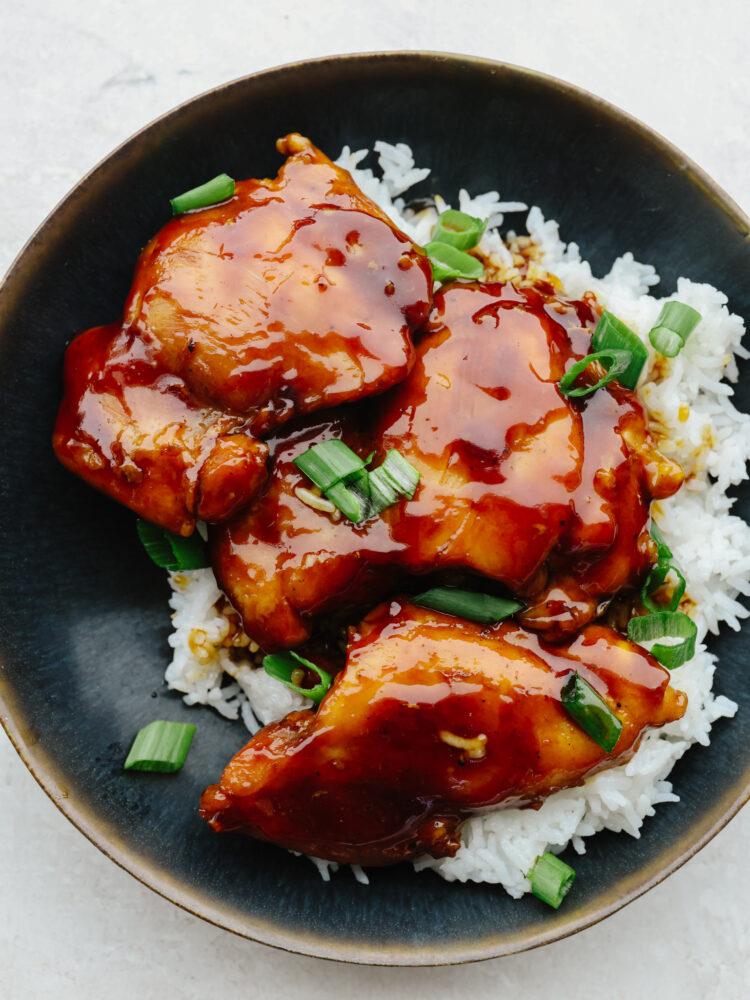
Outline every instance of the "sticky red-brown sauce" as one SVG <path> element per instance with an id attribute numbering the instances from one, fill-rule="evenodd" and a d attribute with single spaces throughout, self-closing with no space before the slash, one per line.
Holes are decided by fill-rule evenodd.
<path id="1" fill-rule="evenodd" d="M 384 391 L 406 376 L 414 361 L 413 331 L 427 319 L 432 299 L 432 274 L 426 257 L 354 184 L 351 177 L 306 140 L 292 134 L 279 144 L 290 155 L 276 179 L 237 182 L 234 196 L 223 204 L 174 218 L 151 240 L 139 259 L 122 323 L 87 331 L 72 342 L 65 361 L 65 395 L 52 441 L 58 457 L 69 469 L 149 520 L 188 535 L 199 518 L 218 523 L 246 505 L 265 481 L 267 448 L 257 439 L 296 415 Z"/>
<path id="2" fill-rule="evenodd" d="M 476 809 L 497 805 L 534 804 L 559 788 L 573 784 L 602 767 L 628 759 L 644 726 L 661 725 L 684 714 L 686 697 L 668 686 L 669 675 L 648 653 L 600 625 L 587 626 L 569 646 L 552 646 L 512 622 L 486 628 L 392 599 L 373 611 L 350 637 L 346 666 L 318 711 L 297 712 L 261 731 L 227 766 L 219 784 L 206 790 L 201 803 L 202 814 L 216 830 L 239 830 L 321 858 L 372 865 L 392 863 L 426 852 L 438 856 L 455 854 L 461 820 Z M 607 754 L 570 719 L 561 704 L 561 688 L 574 669 L 599 692 L 622 720 L 623 728 L 613 754 Z"/>
<path id="3" fill-rule="evenodd" d="M 243 618 L 249 634 L 265 647 L 297 645 L 309 636 L 315 614 L 377 598 L 404 575 L 457 570 L 487 577 L 526 599 L 525 624 L 557 639 L 573 632 L 596 614 L 601 601 L 641 578 L 654 559 L 648 531 L 650 498 L 672 494 L 682 481 L 681 469 L 658 454 L 649 436 L 644 413 L 633 392 L 613 385 L 581 401 L 564 398 L 557 385 L 567 366 L 587 354 L 597 315 L 590 302 L 561 300 L 549 287 L 519 289 L 510 284 L 455 284 L 440 291 L 418 345 L 416 362 L 407 379 L 359 413 L 342 411 L 321 422 L 303 425 L 273 439 L 274 471 L 265 494 L 255 504 L 216 532 L 214 544 L 216 574 Z M 303 504 L 294 490 L 309 485 L 292 460 L 316 442 L 339 436 L 362 456 L 375 449 L 375 465 L 394 447 L 421 473 L 416 495 L 357 527 L 344 520 L 337 523 Z"/>

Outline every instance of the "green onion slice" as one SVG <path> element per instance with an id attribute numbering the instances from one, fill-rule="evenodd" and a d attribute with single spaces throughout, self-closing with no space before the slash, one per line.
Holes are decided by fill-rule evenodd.
<path id="1" fill-rule="evenodd" d="M 481 238 L 487 226 L 487 221 L 477 218 L 456 210 L 445 210 L 439 217 L 432 233 L 432 241 L 448 245 L 462 251 L 475 247 Z"/>
<path id="2" fill-rule="evenodd" d="M 650 534 L 657 546 L 658 560 L 671 559 L 673 555 L 656 523 L 652 521 L 650 529 Z"/>
<path id="3" fill-rule="evenodd" d="M 667 669 L 675 669 L 694 656 L 697 633 L 697 626 L 685 613 L 673 611 L 661 611 L 649 615 L 632 618 L 628 625 L 628 638 L 639 644 L 661 638 L 670 638 L 680 640 L 671 645 L 656 643 L 649 652 Z"/>
<path id="4" fill-rule="evenodd" d="M 350 520 L 357 523 L 376 515 L 396 502 L 400 496 L 413 497 L 420 478 L 419 472 L 395 449 L 388 450 L 382 466 L 369 472 L 366 467 L 374 456 L 374 451 L 364 461 L 341 441 L 333 439 L 314 446 L 294 460 L 294 464 L 318 486 L 329 500 Z"/>
<path id="5" fill-rule="evenodd" d="M 648 576 L 641 590 L 641 602 L 650 613 L 676 612 L 686 588 L 686 579 L 680 570 L 672 564 L 657 563 Z M 658 604 L 651 600 L 650 594 L 659 588 L 665 581 L 670 572 L 674 573 L 677 577 L 678 582 L 674 587 L 668 603 Z"/>
<path id="6" fill-rule="evenodd" d="M 369 494 L 364 493 L 361 489 L 349 486 L 342 481 L 327 489 L 324 494 L 341 512 L 349 520 L 358 524 L 366 518 L 369 510 L 370 501 Z"/>
<path id="7" fill-rule="evenodd" d="M 386 477 L 380 473 L 380 469 L 376 469 L 370 474 L 368 482 L 369 489 L 368 508 L 368 516 L 374 516 L 396 503 L 399 498 L 399 492 Z"/>
<path id="8" fill-rule="evenodd" d="M 659 613 L 663 611 L 676 612 L 686 588 L 686 580 L 679 568 L 673 563 L 673 554 L 667 545 L 656 524 L 652 521 L 650 533 L 657 546 L 657 562 L 651 570 L 641 590 L 641 601 L 650 613 Z M 657 604 L 651 600 L 650 595 L 665 582 L 670 572 L 674 573 L 678 579 L 668 603 L 664 604 Z"/>
<path id="9" fill-rule="evenodd" d="M 616 745 L 622 730 L 622 723 L 602 697 L 574 670 L 565 682 L 561 690 L 561 701 L 563 706 L 576 723 L 606 752 L 610 753 Z"/>
<path id="10" fill-rule="evenodd" d="M 222 173 L 205 183 L 201 185 L 170 199 L 173 215 L 179 214 L 213 205 L 229 199 L 235 194 L 235 181 L 226 174 Z"/>
<path id="11" fill-rule="evenodd" d="M 295 465 L 319 488 L 324 492 L 343 480 L 358 473 L 365 468 L 366 463 L 341 440 L 333 439 L 316 444 L 293 460 Z"/>
<path id="12" fill-rule="evenodd" d="M 661 311 L 656 324 L 649 334 L 650 341 L 655 350 L 667 357 L 675 357 L 682 348 L 695 327 L 701 319 L 701 314 L 691 307 L 679 302 L 673 301 L 664 304 Z"/>
<path id="13" fill-rule="evenodd" d="M 418 606 L 484 624 L 494 624 L 516 613 L 525 606 L 521 603 L 496 597 L 492 595 L 448 587 L 436 587 L 412 598 L 412 603 Z"/>
<path id="14" fill-rule="evenodd" d="M 400 494 L 412 500 L 420 478 L 420 474 L 397 450 L 392 449 L 387 452 L 383 464 L 369 474 L 369 482 L 371 494 L 371 514 L 379 513 L 384 509 L 397 501 Z"/>
<path id="15" fill-rule="evenodd" d="M 138 732 L 123 766 L 125 770 L 133 770 L 172 773 L 181 769 L 187 757 L 196 729 L 196 725 L 159 720 L 147 725 Z"/>
<path id="16" fill-rule="evenodd" d="M 631 358 L 629 366 L 618 376 L 618 380 L 621 384 L 630 389 L 635 389 L 640 375 L 648 357 L 648 352 L 646 347 L 637 335 L 625 324 L 611 313 L 605 310 L 600 318 L 592 338 L 592 350 L 596 352 L 608 350 L 624 350 L 630 352 Z"/>
<path id="17" fill-rule="evenodd" d="M 281 682 L 291 689 L 305 696 L 318 704 L 332 685 L 332 676 L 310 661 L 290 650 L 265 656 L 263 660 L 263 667 L 268 675 Z M 311 688 L 303 688 L 292 681 L 292 674 L 301 668 L 306 668 L 314 672 L 319 677 L 319 683 Z"/>
<path id="18" fill-rule="evenodd" d="M 149 556 L 156 565 L 171 572 L 184 571 L 208 567 L 210 564 L 205 543 L 196 531 L 189 537 L 184 537 L 145 520 L 139 519 L 136 526 L 141 543 Z"/>
<path id="19" fill-rule="evenodd" d="M 480 260 L 450 245 L 434 240 L 425 245 L 424 249 L 428 256 L 435 280 L 443 282 L 455 279 L 477 280 L 484 277 L 484 267 Z"/>
<path id="20" fill-rule="evenodd" d="M 605 349 L 588 355 L 576 363 L 567 370 L 561 379 L 558 386 L 561 393 L 568 397 L 584 397 L 607 385 L 619 377 L 630 368 L 632 356 L 629 351 L 614 349 Z M 574 386 L 578 376 L 594 361 L 598 361 L 603 364 L 607 362 L 606 374 L 593 385 Z"/>
<path id="21" fill-rule="evenodd" d="M 550 852 L 546 852 L 538 857 L 533 867 L 527 876 L 531 882 L 531 890 L 534 895 L 557 910 L 571 888 L 576 876 L 575 870 Z"/>
<path id="22" fill-rule="evenodd" d="M 376 473 L 380 473 L 383 478 L 387 479 L 398 492 L 409 499 L 413 498 L 420 479 L 420 473 L 395 449 L 390 449 L 386 454 L 383 464 L 371 474 L 371 478 Z"/>

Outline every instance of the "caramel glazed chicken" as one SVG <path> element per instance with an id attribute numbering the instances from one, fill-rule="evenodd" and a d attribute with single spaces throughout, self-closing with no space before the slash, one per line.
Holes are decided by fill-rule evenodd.
<path id="1" fill-rule="evenodd" d="M 67 349 L 63 400 L 53 438 L 58 458 L 73 472 L 159 526 L 188 536 L 199 519 L 209 521 L 213 570 L 249 635 L 267 652 L 295 649 L 337 673 L 318 708 L 295 712 L 257 733 L 201 797 L 200 814 L 217 831 L 240 831 L 319 858 L 370 865 L 456 854 L 462 821 L 480 808 L 539 804 L 545 796 L 632 756 L 645 729 L 664 725 L 685 713 L 686 700 L 654 657 L 610 627 L 624 624 L 658 552 L 650 534 L 650 504 L 679 490 L 683 472 L 657 451 L 636 394 L 616 382 L 576 400 L 560 393 L 560 378 L 589 353 L 600 310 L 593 296 L 569 302 L 547 281 L 451 282 L 434 294 L 430 261 L 337 166 L 305 139 L 293 134 L 276 144 L 288 157 L 276 179 L 238 182 L 229 201 L 172 219 L 142 252 L 121 322 L 83 332 Z M 293 462 L 314 445 L 337 438 L 376 468 L 394 448 L 420 474 L 415 493 L 358 523 L 309 505 L 311 483 Z M 415 604 L 427 584 L 455 585 L 519 602 L 514 618 L 487 627 Z M 572 718 L 563 695 L 572 678 L 585 685 L 619 727 L 606 748 Z M 324 633 L 348 625 L 346 663 L 331 660 Z"/>

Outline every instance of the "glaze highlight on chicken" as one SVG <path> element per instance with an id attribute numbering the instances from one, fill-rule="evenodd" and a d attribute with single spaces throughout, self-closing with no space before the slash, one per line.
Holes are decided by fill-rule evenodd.
<path id="1" fill-rule="evenodd" d="M 461 821 L 477 809 L 495 805 L 533 805 L 558 789 L 582 782 L 586 776 L 630 758 L 645 727 L 657 727 L 683 716 L 687 698 L 669 686 L 669 674 L 644 650 L 601 625 L 590 625 L 566 645 L 550 645 L 512 621 L 487 628 L 394 599 L 376 608 L 350 635 L 346 665 L 317 711 L 296 712 L 258 732 L 225 768 L 219 783 L 206 789 L 201 800 L 201 814 L 216 831 L 239 831 L 324 859 L 370 865 L 389 864 L 427 853 L 435 857 L 454 855 L 459 846 Z M 574 670 L 600 694 L 624 724 L 613 753 L 607 755 L 568 715 L 560 703 L 561 687 Z"/>
<path id="2" fill-rule="evenodd" d="M 140 255 L 122 323 L 85 332 L 72 343 L 66 359 L 65 396 L 52 440 L 58 457 L 72 471 L 152 521 L 179 533 L 190 534 L 198 517 L 218 522 L 247 503 L 265 479 L 266 447 L 255 440 L 294 416 L 384 391 L 405 377 L 414 361 L 412 333 L 429 315 L 433 279 L 427 258 L 352 181 L 351 176 L 298 134 L 291 134 L 276 145 L 288 157 L 276 179 L 237 182 L 234 196 L 225 203 L 171 219 Z"/>
<path id="3" fill-rule="evenodd" d="M 679 467 L 658 453 L 648 433 L 645 415 L 634 393 L 615 383 L 578 402 L 561 395 L 557 383 L 568 366 L 587 354 L 598 315 L 590 300 L 566 301 L 545 285 L 521 288 L 508 284 L 452 284 L 440 290 L 417 350 L 415 366 L 404 382 L 370 404 L 363 416 L 334 413 L 330 419 L 308 423 L 269 442 L 274 456 L 273 474 L 261 498 L 214 533 L 214 565 L 218 579 L 243 618 L 247 632 L 267 650 L 305 642 L 317 615 L 381 596 L 397 575 L 458 570 L 493 579 L 528 604 L 521 620 L 550 638 L 564 638 L 592 619 L 622 587 L 638 583 L 655 559 L 648 528 L 650 499 L 669 496 L 679 488 L 683 477 Z M 400 502 L 359 527 L 305 507 L 294 491 L 307 483 L 291 461 L 313 443 L 337 435 L 362 456 L 375 449 L 375 465 L 394 447 L 421 473 L 415 498 Z"/>
<path id="4" fill-rule="evenodd" d="M 91 329 L 73 340 L 66 353 L 64 375 L 66 391 L 59 412 L 53 441 L 59 461 L 91 484 L 150 520 L 184 536 L 191 533 L 197 518 L 220 522 L 246 504 L 266 480 L 268 447 L 248 433 L 245 418 L 199 401 L 179 377 L 163 370 L 137 335 L 116 325 Z"/>

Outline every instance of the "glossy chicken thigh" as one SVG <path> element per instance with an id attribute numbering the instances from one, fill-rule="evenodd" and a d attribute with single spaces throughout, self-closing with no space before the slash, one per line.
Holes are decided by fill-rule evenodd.
<path id="1" fill-rule="evenodd" d="M 214 549 L 216 574 L 242 616 L 249 634 L 266 648 L 298 644 L 308 637 L 314 615 L 373 595 L 389 574 L 463 570 L 489 577 L 521 596 L 528 605 L 523 620 L 549 637 L 560 638 L 588 622 L 615 592 L 641 578 L 655 557 L 648 529 L 650 499 L 672 495 L 683 481 L 680 468 L 657 453 L 648 433 L 645 415 L 633 392 L 614 384 L 579 402 L 562 396 L 557 384 L 568 367 L 588 352 L 597 315 L 589 301 L 564 302 L 547 286 L 520 289 L 508 284 L 452 285 L 440 291 L 408 379 L 375 402 L 364 419 L 347 416 L 284 435 L 272 443 L 276 464 L 267 490 L 257 503 L 217 532 Z M 318 440 L 340 436 L 363 457 L 374 448 L 376 465 L 388 449 L 397 449 L 421 474 L 416 494 L 360 526 L 308 509 L 294 491 L 307 484 L 291 460 Z"/>
<path id="2" fill-rule="evenodd" d="M 172 219 L 141 253 L 122 324 L 86 332 L 72 343 L 66 361 L 65 396 L 54 435 L 55 450 L 65 466 L 149 519 L 184 535 L 191 531 L 197 517 L 218 521 L 249 501 L 265 477 L 265 447 L 252 441 L 294 415 L 381 392 L 404 378 L 415 360 L 411 332 L 426 320 L 431 303 L 432 275 L 426 256 L 356 186 L 349 175 L 299 135 L 289 135 L 277 147 L 289 156 L 276 179 L 237 182 L 234 196 L 222 204 Z"/>
<path id="3" fill-rule="evenodd" d="M 668 686 L 669 674 L 648 653 L 602 626 L 590 625 L 569 645 L 550 646 L 512 622 L 486 628 L 394 600 L 375 609 L 350 636 L 347 663 L 317 711 L 296 712 L 262 730 L 227 764 L 219 784 L 209 787 L 201 798 L 201 815 L 218 831 L 238 830 L 320 858 L 370 865 L 388 864 L 427 853 L 437 857 L 454 854 L 460 844 L 460 821 L 480 806 L 532 804 L 560 788 L 578 784 L 589 774 L 628 759 L 645 727 L 663 725 L 685 713 L 686 696 Z M 609 755 L 570 718 L 561 704 L 561 688 L 573 671 L 591 685 L 622 722 L 622 732 Z"/>
<path id="4" fill-rule="evenodd" d="M 299 135 L 291 134 L 276 145 L 288 158 L 276 179 L 239 182 L 229 203 L 171 220 L 143 251 L 125 310 L 125 325 L 138 331 L 169 371 L 180 375 L 198 396 L 249 416 L 252 432 L 260 435 L 290 416 L 382 391 L 405 377 L 413 361 L 412 331 L 428 317 L 433 277 L 426 257 L 353 182 L 350 175 Z"/>
<path id="5" fill-rule="evenodd" d="M 59 461 L 91 484 L 150 520 L 180 534 L 191 534 L 196 518 L 219 522 L 244 505 L 266 480 L 268 447 L 247 433 L 245 418 L 197 401 L 179 377 L 164 371 L 138 336 L 117 326 L 91 329 L 74 340 L 65 355 L 65 395 L 59 412 L 53 440 Z"/>

